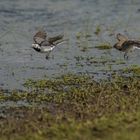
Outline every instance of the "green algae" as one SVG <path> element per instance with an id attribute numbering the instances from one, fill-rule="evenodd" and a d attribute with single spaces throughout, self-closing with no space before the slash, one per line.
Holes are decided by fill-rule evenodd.
<path id="1" fill-rule="evenodd" d="M 95 32 L 94 31 L 95 35 L 99 35 L 101 31 L 101 27 L 99 25 L 96 27 L 96 31 Z"/>
<path id="2" fill-rule="evenodd" d="M 100 50 L 107 50 L 112 49 L 112 46 L 109 44 L 102 44 L 94 47 Z"/>
<path id="3" fill-rule="evenodd" d="M 112 80 L 102 80 L 98 82 L 88 75 L 84 74 L 80 74 L 78 75 L 69 73 L 65 75 L 60 76 L 53 79 L 46 77 L 44 79 L 36 80 L 27 80 L 24 85 L 27 89 L 27 91 L 20 91 L 14 90 L 9 94 L 5 94 L 2 90 L 0 93 L 0 102 L 9 101 L 17 102 L 20 101 L 25 101 L 29 103 L 31 107 L 15 107 L 5 108 L 3 113 L 0 116 L 0 127 L 1 129 L 0 134 L 2 139 L 8 139 L 10 136 L 10 139 L 32 139 L 36 140 L 41 139 L 50 139 L 54 140 L 65 139 L 71 140 L 82 139 L 82 140 L 89 139 L 98 139 L 108 140 L 127 139 L 137 139 L 140 137 L 139 133 L 140 129 L 139 122 L 140 124 L 140 93 L 139 95 L 140 87 L 140 81 L 138 77 L 123 77 L 116 74 L 112 76 Z"/>
<path id="4" fill-rule="evenodd" d="M 131 65 L 131 66 L 124 69 L 123 72 L 127 73 L 131 73 L 135 76 L 140 76 L 140 66 L 136 65 Z"/>

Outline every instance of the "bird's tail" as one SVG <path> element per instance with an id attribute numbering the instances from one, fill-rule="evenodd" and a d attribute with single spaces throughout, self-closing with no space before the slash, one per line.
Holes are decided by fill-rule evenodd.
<path id="1" fill-rule="evenodd" d="M 52 37 L 48 38 L 48 42 L 51 44 L 57 45 L 58 44 L 62 43 L 63 41 L 63 39 L 64 35 L 59 35 Z"/>

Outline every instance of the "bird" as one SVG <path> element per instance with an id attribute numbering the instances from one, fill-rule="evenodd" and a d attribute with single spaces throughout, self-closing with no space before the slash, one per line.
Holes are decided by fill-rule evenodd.
<path id="1" fill-rule="evenodd" d="M 37 32 L 33 37 L 34 44 L 33 42 L 32 47 L 35 51 L 42 53 L 46 53 L 46 59 L 50 58 L 49 57 L 50 52 L 59 44 L 63 42 L 64 41 L 63 39 L 64 35 L 59 35 L 52 37 L 47 37 L 47 33 L 43 30 L 41 30 Z"/>
<path id="2" fill-rule="evenodd" d="M 140 49 L 140 41 L 139 40 L 129 39 L 129 38 L 125 36 L 120 33 L 119 32 L 116 36 L 116 37 L 118 41 L 113 47 L 120 51 L 125 52 L 124 55 L 124 59 L 128 59 L 128 53 L 133 50 L 136 49 Z"/>

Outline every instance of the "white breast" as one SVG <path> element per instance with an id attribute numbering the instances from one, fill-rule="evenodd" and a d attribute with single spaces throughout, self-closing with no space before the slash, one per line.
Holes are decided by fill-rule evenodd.
<path id="1" fill-rule="evenodd" d="M 55 47 L 56 46 L 41 46 L 41 50 L 44 52 L 52 51 Z"/>
<path id="2" fill-rule="evenodd" d="M 140 49 L 140 47 L 136 46 L 133 46 L 133 49 Z"/>

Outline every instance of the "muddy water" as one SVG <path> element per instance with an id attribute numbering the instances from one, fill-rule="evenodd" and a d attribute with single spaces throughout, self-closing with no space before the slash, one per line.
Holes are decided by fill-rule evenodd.
<path id="1" fill-rule="evenodd" d="M 130 37 L 136 38 L 140 38 L 140 29 L 139 25 L 140 21 L 140 4 L 139 0 L 114 0 L 116 1 L 108 0 L 70 0 L 41 0 L 37 1 L 33 0 L 0 0 L 0 34 L 1 32 L 0 41 L 0 83 L 1 87 L 11 89 L 23 89 L 22 85 L 28 78 L 39 79 L 45 75 L 51 77 L 69 72 L 80 73 L 88 73 L 92 74 L 96 77 L 102 78 L 103 74 L 102 73 L 107 69 L 109 65 L 112 65 L 112 69 L 117 69 L 125 67 L 129 65 L 135 64 L 139 65 L 140 63 L 139 58 L 140 52 L 136 52 L 130 55 L 129 60 L 123 64 L 117 64 L 110 61 L 117 59 L 123 62 L 123 54 L 113 49 L 106 51 L 96 49 L 95 46 L 104 43 L 109 43 L 112 45 L 116 42 L 114 35 L 119 32 L 124 33 Z M 64 33 L 68 41 L 57 48 L 51 53 L 49 60 L 46 60 L 44 54 L 40 54 L 34 51 L 31 47 L 33 34 L 42 27 L 47 31 L 50 36 L 59 33 Z M 89 64 L 85 60 L 91 57 L 97 61 Z M 107 63 L 105 64 L 98 62 L 101 59 L 107 59 Z M 100 27 L 100 32 L 98 36 L 94 32 Z M 80 61 L 77 59 L 80 58 Z"/>

